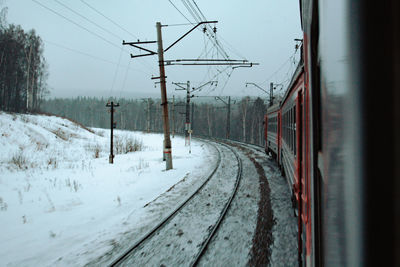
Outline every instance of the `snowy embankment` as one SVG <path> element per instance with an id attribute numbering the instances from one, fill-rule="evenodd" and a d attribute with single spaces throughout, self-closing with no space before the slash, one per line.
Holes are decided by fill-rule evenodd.
<path id="1" fill-rule="evenodd" d="M 68 120 L 51 116 L 37 116 L 0 113 L 0 266 L 25 266 L 82 265 L 110 250 L 94 250 L 89 247 L 101 248 L 109 240 L 116 240 L 126 231 L 142 227 L 146 220 L 137 220 L 145 214 L 145 206 L 183 179 L 193 174 L 199 176 L 210 164 L 209 149 L 200 142 L 192 142 L 192 153 L 188 154 L 188 147 L 184 147 L 184 139 L 176 136 L 172 141 L 174 170 L 165 171 L 165 164 L 162 160 L 162 135 L 115 130 L 115 155 L 114 164 L 108 164 L 109 146 L 109 130 L 99 129 L 88 130 Z"/>

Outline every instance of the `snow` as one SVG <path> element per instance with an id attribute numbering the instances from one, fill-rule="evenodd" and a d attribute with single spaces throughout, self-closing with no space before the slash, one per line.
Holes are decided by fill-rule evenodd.
<path id="1" fill-rule="evenodd" d="M 108 164 L 109 144 L 109 130 L 95 129 L 91 132 L 68 120 L 52 116 L 9 114 L 1 112 L 0 117 L 0 257 L 0 266 L 47 266 L 84 265 L 90 262 L 102 262 L 97 259 L 113 251 L 122 251 L 131 236 L 138 237 L 143 230 L 147 229 L 180 200 L 184 197 L 178 189 L 196 187 L 208 172 L 215 166 L 214 152 L 210 147 L 199 141 L 193 141 L 190 155 L 184 144 L 184 139 L 179 137 L 172 139 L 173 170 L 165 171 L 165 164 L 162 160 L 162 135 L 115 130 L 115 146 L 118 151 L 113 164 Z M 124 153 L 133 149 L 132 143 L 141 148 L 140 151 Z M 156 209 L 156 204 L 162 202 L 164 206 Z"/>
<path id="2" fill-rule="evenodd" d="M 234 148 L 238 154 L 242 161 L 242 178 L 238 187 L 237 193 L 233 199 L 230 207 L 215 236 L 212 240 L 208 248 L 198 265 L 201 266 L 248 266 L 254 236 L 257 222 L 258 204 L 260 198 L 259 189 L 259 178 L 256 170 L 253 164 L 245 154 L 241 150 Z"/>
<path id="3" fill-rule="evenodd" d="M 189 266 L 199 251 L 202 244 L 207 237 L 232 193 L 235 184 L 238 165 L 234 155 L 228 148 L 220 146 L 222 157 L 221 165 L 217 170 L 215 174 L 200 192 L 185 206 L 162 228 L 130 255 L 127 258 L 121 266 Z"/>

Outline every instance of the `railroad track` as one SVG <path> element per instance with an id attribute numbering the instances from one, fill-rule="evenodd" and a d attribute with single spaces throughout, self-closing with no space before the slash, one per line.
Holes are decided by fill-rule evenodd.
<path id="1" fill-rule="evenodd" d="M 194 191 L 190 196 L 179 205 L 170 213 L 158 223 L 158 224 L 145 234 L 126 251 L 112 262 L 109 266 L 120 266 L 124 264 L 130 256 L 138 250 L 146 241 L 150 240 L 166 226 L 174 217 L 178 215 L 181 210 L 190 203 L 191 203 L 195 196 L 199 194 L 216 174 L 218 169 L 221 168 L 221 150 L 214 145 L 217 149 L 218 153 L 218 158 L 216 166 L 212 172 L 201 186 Z M 236 151 L 225 144 L 220 142 L 213 141 L 221 146 L 228 148 L 234 155 L 237 161 L 238 169 L 236 175 L 235 184 L 230 196 L 226 202 L 217 220 L 209 230 L 208 234 L 201 244 L 200 248 L 191 261 L 190 266 L 195 266 L 200 261 L 213 237 L 217 232 L 219 226 L 223 220 L 236 193 L 239 185 L 242 174 L 242 163 L 240 158 Z"/>

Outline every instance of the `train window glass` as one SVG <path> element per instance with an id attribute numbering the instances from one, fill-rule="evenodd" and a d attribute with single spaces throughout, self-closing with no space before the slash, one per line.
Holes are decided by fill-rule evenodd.
<path id="1" fill-rule="evenodd" d="M 288 143 L 288 125 L 289 121 L 288 117 L 288 113 L 286 111 L 286 123 L 285 128 L 286 132 L 285 141 L 287 145 Z"/>
<path id="2" fill-rule="evenodd" d="M 282 118 L 283 124 L 282 129 L 283 127 L 282 136 L 285 141 L 286 131 L 286 127 L 285 129 L 286 125 L 286 115 L 284 112 L 283 116 L 283 120 Z"/>
<path id="3" fill-rule="evenodd" d="M 286 143 L 287 137 L 287 113 L 285 113 L 284 116 L 284 139 Z"/>
<path id="4" fill-rule="evenodd" d="M 297 134 L 297 130 L 296 115 L 296 104 L 294 107 L 294 154 L 296 158 L 297 146 L 296 148 L 297 144 L 296 140 L 297 136 L 296 138 L 297 135 L 296 132 Z"/>
<path id="5" fill-rule="evenodd" d="M 290 139 L 290 108 L 287 112 L 287 143 L 289 147 L 289 149 L 291 148 Z"/>
<path id="6" fill-rule="evenodd" d="M 292 121 L 291 114 L 291 108 L 288 112 L 289 119 L 288 132 L 289 132 L 288 136 L 289 140 L 288 139 L 289 143 L 289 147 L 291 151 L 292 150 L 291 137 L 291 125 Z"/>
<path id="7" fill-rule="evenodd" d="M 294 105 L 293 110 L 293 145 L 294 145 L 293 149 L 295 152 L 296 148 L 296 108 Z"/>
<path id="8" fill-rule="evenodd" d="M 295 139 L 295 118 L 294 105 L 292 108 L 292 149 L 294 153 L 295 147 L 295 141 L 294 143 Z"/>
<path id="9" fill-rule="evenodd" d="M 289 147 L 290 148 L 289 136 L 290 134 L 289 130 L 290 118 L 288 110 L 286 113 L 286 143 Z"/>
<path id="10" fill-rule="evenodd" d="M 293 110 L 294 110 L 292 106 L 291 113 L 291 147 L 293 152 L 294 150 L 294 141 L 293 143 L 294 139 L 294 115 Z"/>
<path id="11" fill-rule="evenodd" d="M 290 128 L 289 130 L 290 124 L 290 113 L 289 111 L 291 110 L 288 110 L 287 113 L 287 138 L 286 142 L 290 150 Z"/>

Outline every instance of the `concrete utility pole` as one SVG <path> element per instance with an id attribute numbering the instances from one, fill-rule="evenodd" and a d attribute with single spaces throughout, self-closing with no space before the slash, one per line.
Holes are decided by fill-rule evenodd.
<path id="1" fill-rule="evenodd" d="M 174 90 L 186 90 L 187 94 L 186 99 L 185 121 L 185 146 L 191 145 L 190 144 L 190 136 L 191 130 L 190 111 L 190 97 L 191 99 L 190 92 L 190 81 L 187 81 L 187 83 L 175 83 L 173 82 L 172 84 L 176 85 L 181 88 L 177 88 Z M 182 86 L 185 85 L 186 85 L 186 89 Z"/>
<path id="2" fill-rule="evenodd" d="M 172 138 L 174 138 L 175 132 L 175 98 L 173 94 L 172 107 Z"/>
<path id="3" fill-rule="evenodd" d="M 200 22 L 170 45 L 164 50 L 163 48 L 161 28 L 162 26 L 160 22 L 156 22 L 157 36 L 157 41 L 148 41 L 126 42 L 123 40 L 123 45 L 129 45 L 133 47 L 147 52 L 146 54 L 134 55 L 131 54 L 131 58 L 141 57 L 146 56 L 151 56 L 157 54 L 158 56 L 160 73 L 160 77 L 154 77 L 151 79 L 160 79 L 163 111 L 164 131 L 164 145 L 163 154 L 166 159 L 166 170 L 172 169 L 172 152 L 170 136 L 169 130 L 168 109 L 168 105 L 166 91 L 166 86 L 165 79 L 166 79 L 164 66 L 165 66 L 164 56 L 164 52 L 166 52 L 175 45 L 186 36 L 199 26 L 203 24 L 212 23 L 216 23 L 219 21 L 204 21 Z M 206 59 L 205 61 L 209 63 L 205 63 L 195 64 L 198 65 L 242 65 L 246 65 L 250 66 L 254 65 L 259 63 L 250 63 L 245 60 L 215 59 L 211 59 L 212 63 L 208 62 L 211 60 Z M 156 43 L 157 42 L 158 46 L 157 52 L 155 52 L 146 48 L 139 46 L 140 45 Z M 173 65 L 170 60 L 166 64 Z M 195 60 L 196 61 L 203 61 L 205 59 Z M 185 62 L 184 65 L 188 65 Z"/>
<path id="4" fill-rule="evenodd" d="M 156 22 L 157 35 L 158 53 L 160 76 L 161 99 L 162 103 L 161 104 L 163 108 L 163 122 L 164 138 L 164 153 L 166 164 L 166 170 L 169 170 L 173 168 L 172 161 L 172 147 L 170 137 L 169 128 L 168 109 L 168 105 L 166 89 L 165 73 L 164 64 L 164 55 L 162 39 L 161 26 L 161 22 Z"/>
<path id="5" fill-rule="evenodd" d="M 191 130 L 190 119 L 190 83 L 191 82 L 187 81 L 187 91 L 186 108 L 186 114 L 185 131 L 185 145 L 190 145 L 191 138 L 190 137 Z"/>
<path id="6" fill-rule="evenodd" d="M 227 117 L 226 134 L 226 138 L 229 139 L 230 137 L 230 122 L 231 106 L 231 98 L 229 95 L 228 100 L 228 106 Z"/>
<path id="7" fill-rule="evenodd" d="M 191 119 L 191 122 L 192 132 L 194 128 L 194 104 L 192 101 Z"/>
<path id="8" fill-rule="evenodd" d="M 113 129 L 116 128 L 116 123 L 114 123 L 114 114 L 115 110 L 114 109 L 115 107 L 119 107 L 119 103 L 114 104 L 114 103 L 112 100 L 111 103 L 109 101 L 106 105 L 106 107 L 110 107 L 110 111 L 111 115 L 110 124 L 111 133 L 110 138 L 110 148 L 109 163 L 112 164 L 113 164 L 113 160 L 114 156 L 113 151 Z"/>
<path id="9" fill-rule="evenodd" d="M 273 82 L 271 82 L 270 85 L 270 99 L 269 106 L 271 107 L 273 104 Z"/>

